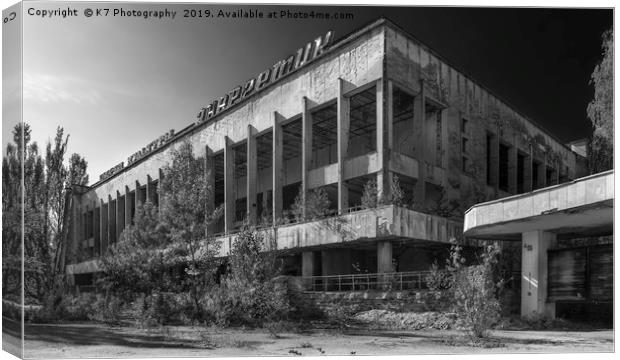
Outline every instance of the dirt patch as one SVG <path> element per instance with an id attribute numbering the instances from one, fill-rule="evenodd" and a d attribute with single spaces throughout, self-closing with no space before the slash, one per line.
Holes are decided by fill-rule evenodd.
<path id="1" fill-rule="evenodd" d="M 45 325 L 26 324 L 25 358 L 66 358 L 167 357 L 197 356 L 202 357 L 238 356 L 359 355 L 399 355 L 460 353 L 573 352 L 613 352 L 613 330 L 586 332 L 517 331 L 495 330 L 490 336 L 498 346 L 490 347 L 472 346 L 461 340 L 465 337 L 464 332 L 459 330 L 438 330 L 431 328 L 416 330 L 389 330 L 373 329 L 368 326 L 351 327 L 345 330 L 333 329 L 310 328 L 301 332 L 282 332 L 276 337 L 263 329 L 223 329 L 193 326 L 169 326 L 148 330 L 132 327 L 110 327 L 102 324 L 77 324 Z M 13 336 L 4 332 L 3 336 Z"/>
<path id="2" fill-rule="evenodd" d="M 411 330 L 434 329 L 440 330 L 455 329 L 459 329 L 457 322 L 457 316 L 453 313 L 427 312 L 397 312 L 386 310 L 371 310 L 357 313 L 353 318 L 358 322 L 390 329 L 404 329 Z"/>

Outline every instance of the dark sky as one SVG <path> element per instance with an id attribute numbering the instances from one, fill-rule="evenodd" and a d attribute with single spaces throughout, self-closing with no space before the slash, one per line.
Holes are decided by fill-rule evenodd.
<path id="1" fill-rule="evenodd" d="M 347 30 L 381 15 L 393 21 L 444 57 L 447 61 L 485 86 L 525 115 L 537 121 L 562 140 L 569 141 L 583 137 L 592 130 L 586 114 L 586 106 L 593 96 L 593 88 L 588 82 L 595 65 L 601 58 L 601 34 L 612 27 L 613 19 L 612 9 L 528 9 L 470 8 L 418 8 L 384 7 L 379 8 L 358 8 L 355 24 L 348 24 L 341 30 Z"/>
<path id="2" fill-rule="evenodd" d="M 33 137 L 42 147 L 53 136 L 57 126 L 62 126 L 71 136 L 67 152 L 77 152 L 87 158 L 91 183 L 101 174 L 172 128 L 178 131 L 196 121 L 196 115 L 200 108 L 294 52 L 301 46 L 330 30 L 334 30 L 338 39 L 383 16 L 391 20 L 437 52 L 451 64 L 514 106 L 518 111 L 540 123 L 564 142 L 587 136 L 591 128 L 586 115 L 586 106 L 594 94 L 588 78 L 601 56 L 601 34 L 612 25 L 612 10 L 391 7 L 368 6 L 360 7 L 246 6 L 213 4 L 119 3 L 71 2 L 69 6 L 78 10 L 80 16 L 65 18 L 44 18 L 24 14 L 23 119 L 32 125 Z M 229 11 L 242 8 L 269 11 L 320 11 L 353 13 L 353 18 L 344 20 L 306 19 L 277 19 L 183 18 L 183 9 Z M 149 19 L 130 17 L 82 16 L 86 7 L 132 10 L 177 10 L 176 19 Z M 20 108 L 19 93 L 4 99 L 3 115 L 8 118 Z M 25 2 L 24 8 L 59 8 L 68 3 Z M 3 144 L 10 140 L 10 121 L 3 123 Z M 20 80 L 6 76 L 3 81 Z"/>

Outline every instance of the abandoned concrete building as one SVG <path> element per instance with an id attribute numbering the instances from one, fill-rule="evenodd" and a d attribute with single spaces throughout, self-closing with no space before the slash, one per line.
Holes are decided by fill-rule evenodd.
<path id="1" fill-rule="evenodd" d="M 424 287 L 422 275 L 436 258 L 443 262 L 452 238 L 463 239 L 463 212 L 476 203 L 498 199 L 572 181 L 585 173 L 585 159 L 559 140 L 391 22 L 380 19 L 336 41 L 331 32 L 313 40 L 263 72 L 208 104 L 197 104 L 198 119 L 180 131 L 167 133 L 101 176 L 100 180 L 90 186 L 73 189 L 71 242 L 83 255 L 67 266 L 67 272 L 76 284 L 87 285 L 98 270 L 97 257 L 118 240 L 123 229 L 131 223 L 137 206 L 149 199 L 158 204 L 158 185 L 172 149 L 183 141 L 190 141 L 197 156 L 205 157 L 214 190 L 214 206 L 224 206 L 224 216 L 213 231 L 221 243 L 221 256 L 227 255 L 237 230 L 244 223 L 268 225 L 285 264 L 284 274 L 308 278 L 310 289 L 334 291 L 368 288 L 385 273 L 397 274 L 400 288 Z M 303 197 L 319 187 L 326 191 L 331 205 L 327 218 L 292 220 L 289 212 L 298 194 Z M 377 192 L 385 201 L 370 209 L 363 203 L 364 187 L 374 179 Z"/>

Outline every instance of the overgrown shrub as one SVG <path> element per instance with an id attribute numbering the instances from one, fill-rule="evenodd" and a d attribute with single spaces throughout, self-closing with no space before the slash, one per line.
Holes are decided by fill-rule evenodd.
<path id="1" fill-rule="evenodd" d="M 485 246 L 478 265 L 466 266 L 466 260 L 462 253 L 462 248 L 454 240 L 450 250 L 450 257 L 447 261 L 446 268 L 443 272 L 435 262 L 431 267 L 429 274 L 426 279 L 430 291 L 438 291 L 440 295 L 436 296 L 430 308 L 439 308 L 450 303 L 453 310 L 457 315 L 462 324 L 467 328 L 471 339 L 475 342 L 488 336 L 488 330 L 500 320 L 501 307 L 498 295 L 503 287 L 503 281 L 498 274 L 497 267 L 500 250 L 497 245 Z"/>
<path id="2" fill-rule="evenodd" d="M 426 277 L 426 281 L 428 289 L 432 291 L 444 291 L 449 289 L 451 285 L 450 280 L 450 274 L 445 270 L 440 269 L 438 264 L 436 260 L 435 260 L 429 269 L 429 273 Z"/>
<path id="3" fill-rule="evenodd" d="M 451 295 L 454 299 L 454 310 L 467 328 L 471 338 L 475 341 L 487 337 L 489 329 L 499 320 L 501 308 L 498 298 L 498 293 L 503 285 L 503 281 L 495 279 L 497 260 L 500 251 L 497 245 L 486 246 L 481 256 L 481 261 L 479 265 L 471 266 L 464 266 L 465 261 L 461 254 L 462 247 L 454 244 L 451 249 L 451 263 L 449 267 L 452 279 Z"/>
<path id="4" fill-rule="evenodd" d="M 219 326 L 238 325 L 261 326 L 286 318 L 291 309 L 285 288 L 275 279 L 279 272 L 281 265 L 281 261 L 277 259 L 275 253 L 266 250 L 271 248 L 269 236 L 254 229 L 246 229 L 237 234 L 229 258 L 230 263 L 229 272 L 213 290 L 206 293 L 202 301 L 207 311 Z"/>
<path id="5" fill-rule="evenodd" d="M 376 208 L 378 204 L 378 191 L 376 179 L 372 178 L 365 183 L 361 199 L 361 204 L 362 208 L 367 209 Z"/>
<path id="6" fill-rule="evenodd" d="M 296 222 L 310 220 L 314 220 L 326 217 L 329 213 L 329 209 L 331 204 L 326 191 L 322 188 L 318 188 L 308 191 L 306 195 L 305 204 L 302 194 L 302 188 L 297 195 L 291 209 L 293 216 Z M 304 216 L 304 209 L 305 211 L 305 219 Z"/>
<path id="7" fill-rule="evenodd" d="M 101 294 L 94 295 L 94 301 L 91 306 L 90 310 L 87 317 L 91 320 L 111 325 L 117 325 L 121 323 L 121 315 L 123 303 L 120 298 L 111 295 L 105 296 Z"/>
<path id="8" fill-rule="evenodd" d="M 364 187 L 361 200 L 361 206 L 366 209 L 375 208 L 378 206 L 388 204 L 400 206 L 405 206 L 405 194 L 401 186 L 397 175 L 393 175 L 390 185 L 390 192 L 387 194 L 379 194 L 378 187 L 376 179 L 373 178 L 367 181 Z"/>

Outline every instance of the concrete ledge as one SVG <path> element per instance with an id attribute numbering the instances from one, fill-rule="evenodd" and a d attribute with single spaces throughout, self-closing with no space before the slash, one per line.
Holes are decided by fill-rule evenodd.
<path id="1" fill-rule="evenodd" d="M 91 260 L 89 260 L 76 264 L 70 264 L 66 266 L 66 274 L 71 275 L 77 274 L 92 273 L 99 271 L 99 262 L 96 258 Z"/>
<path id="2" fill-rule="evenodd" d="M 541 189 L 528 193 L 474 205 L 465 214 L 465 235 L 470 236 L 515 234 L 534 229 L 545 230 L 548 225 L 555 229 L 584 228 L 598 226 L 613 222 L 614 172 L 612 170 L 575 180 L 571 182 Z M 546 225 L 542 223 L 542 218 L 546 219 Z"/>
<path id="3" fill-rule="evenodd" d="M 280 226 L 274 229 L 266 229 L 262 231 L 272 231 L 277 250 L 303 248 L 346 243 L 357 241 L 363 241 L 392 238 L 419 240 L 448 243 L 451 237 L 462 238 L 462 224 L 437 216 L 421 213 L 408 209 L 391 205 L 376 208 L 363 210 L 357 212 L 335 217 L 309 222 L 285 225 Z M 218 238 L 222 245 L 220 249 L 220 256 L 228 256 L 235 234 L 223 236 Z"/>
<path id="4" fill-rule="evenodd" d="M 297 249 L 354 242 L 373 241 L 380 239 L 418 240 L 448 243 L 452 237 L 459 239 L 462 235 L 462 223 L 392 205 L 387 205 L 381 207 L 363 210 L 348 214 L 309 222 L 283 225 L 273 228 L 266 228 L 259 230 L 267 233 L 269 237 L 275 239 L 275 250 Z M 76 264 L 67 265 L 67 274 L 76 274 L 98 272 L 98 260 L 91 260 Z M 229 255 L 236 235 L 232 233 L 216 237 L 220 244 L 219 256 L 224 257 Z"/>

